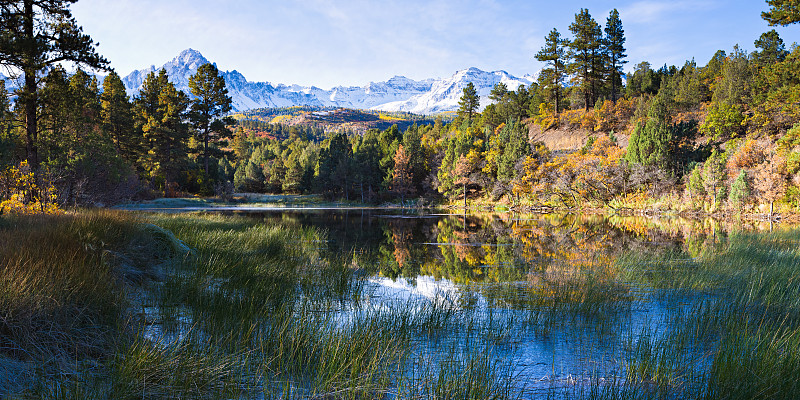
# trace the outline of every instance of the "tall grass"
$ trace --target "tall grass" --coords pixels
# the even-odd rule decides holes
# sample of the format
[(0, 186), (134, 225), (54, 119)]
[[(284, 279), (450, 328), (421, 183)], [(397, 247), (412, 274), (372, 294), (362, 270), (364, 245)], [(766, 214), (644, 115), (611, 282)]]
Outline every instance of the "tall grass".
[(106, 354), (121, 323), (127, 305), (122, 288), (135, 282), (140, 282), (155, 274), (154, 267), (170, 256), (162, 251), (163, 243), (142, 229), (136, 218), (103, 212), (86, 212), (75, 215), (12, 217), (3, 217), (0, 228), (0, 336), (2, 353), (20, 359), (72, 360), (76, 357), (101, 355)]
[[(348, 255), (328, 252), (325, 231), (270, 223), (251, 217), (197, 214), (139, 215), (105, 211), (85, 211), (59, 216), (0, 218), (0, 397), (51, 398), (195, 398), (446, 399), (567, 398), (608, 399), (717, 398), (794, 398), (800, 387), (800, 238), (795, 232), (733, 235), (711, 251), (691, 257), (681, 251), (582, 260), (530, 271), (527, 281), (476, 285), (452, 299), (393, 301), (374, 297), (362, 265)], [(531, 383), (527, 370), (515, 367), (516, 358), (533, 340), (552, 344), (554, 353), (562, 342), (572, 342), (578, 370), (556, 371), (555, 352), (547, 383)], [(642, 320), (641, 308), (655, 310)]]
[(655, 339), (643, 330), (631, 344), (627, 362), (627, 379), (633, 384), (647, 383), (651, 389), (646, 396), (641, 394), (630, 398), (645, 398), (655, 392), (665, 396), (679, 398), (776, 399), (794, 399), (800, 391), (800, 320), (798, 316), (800, 260), (800, 239), (794, 231), (767, 234), (736, 234), (722, 252), (707, 255), (678, 268), (661, 268), (662, 278), (658, 281), (673, 289), (695, 291), (701, 288), (704, 295), (695, 297), (693, 305), (686, 311), (671, 311), (670, 328), (665, 335)]

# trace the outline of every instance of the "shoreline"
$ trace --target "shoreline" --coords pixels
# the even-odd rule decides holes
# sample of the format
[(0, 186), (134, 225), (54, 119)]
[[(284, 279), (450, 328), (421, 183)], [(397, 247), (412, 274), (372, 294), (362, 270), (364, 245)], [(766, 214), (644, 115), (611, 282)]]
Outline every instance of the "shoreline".
[(474, 203), (467, 206), (452, 204), (418, 204), (402, 205), (398, 203), (366, 204), (357, 202), (323, 201), (317, 196), (277, 195), (261, 195), (257, 196), (246, 196), (230, 201), (212, 197), (206, 198), (160, 198), (152, 200), (130, 202), (104, 208), (127, 211), (164, 212), (209, 212), (242, 211), (247, 212), (270, 211), (316, 211), (361, 210), (428, 211), (443, 211), (454, 214), (466, 212), (471, 213), (505, 213), (509, 212), (527, 214), (586, 214), (628, 217), (704, 219), (760, 221), (778, 223), (800, 223), (800, 213), (734, 213), (726, 211), (717, 212), (664, 210), (652, 208), (605, 208), (591, 207), (577, 208), (555, 207), (543, 205), (520, 205), (512, 206), (501, 203)]

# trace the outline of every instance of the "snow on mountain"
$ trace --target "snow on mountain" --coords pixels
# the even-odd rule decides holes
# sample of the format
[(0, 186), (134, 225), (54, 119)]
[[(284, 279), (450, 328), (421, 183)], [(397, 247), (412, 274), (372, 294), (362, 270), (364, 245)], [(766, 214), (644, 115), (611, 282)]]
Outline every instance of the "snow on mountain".
[(406, 100), (389, 103), (373, 107), (373, 109), (388, 111), (403, 111), (421, 114), (430, 114), (456, 110), (464, 89), (471, 81), (481, 98), (480, 103), (481, 110), (490, 103), (488, 96), (495, 85), (501, 82), (505, 84), (509, 90), (516, 90), (519, 85), (529, 86), (535, 79), (532, 75), (526, 75), (521, 78), (515, 77), (504, 71), (485, 72), (475, 67), (459, 71), (449, 78), (437, 80), (429, 91), (412, 97)]
[[(448, 79), (430, 79), (418, 81), (401, 76), (396, 76), (384, 82), (372, 82), (362, 87), (352, 86), (348, 87), (340, 86), (327, 90), (312, 86), (286, 85), (282, 84), (274, 85), (267, 82), (250, 82), (237, 70), (221, 72), (226, 81), (229, 94), (232, 98), (234, 111), (242, 111), (256, 108), (271, 107), (285, 107), (302, 105), (384, 110), (389, 111), (406, 111), (422, 114), (430, 114), (457, 109), (462, 90), (469, 82), (473, 82), (482, 98), (481, 106), (488, 104), (488, 95), (494, 85), (499, 82), (504, 82), (510, 90), (515, 90), (519, 84), (528, 85), (535, 79), (531, 76), (517, 78), (503, 71), (485, 72), (475, 68), (458, 71)], [(199, 51), (187, 49), (158, 69), (154, 66), (133, 72), (122, 79), (130, 95), (135, 95), (139, 91), (146, 76), (163, 68), (179, 90), (189, 93), (188, 80), (200, 65), (209, 62)]]

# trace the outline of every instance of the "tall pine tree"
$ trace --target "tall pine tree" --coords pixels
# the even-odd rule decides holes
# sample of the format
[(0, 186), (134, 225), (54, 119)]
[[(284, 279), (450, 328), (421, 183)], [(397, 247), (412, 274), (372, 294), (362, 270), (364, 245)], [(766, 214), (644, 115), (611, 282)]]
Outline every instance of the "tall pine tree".
[(135, 101), (135, 114), (142, 132), (145, 146), (149, 150), (143, 155), (142, 164), (152, 179), (163, 181), (165, 197), (169, 195), (172, 186), (176, 181), (178, 174), (186, 160), (189, 133), (188, 126), (185, 120), (189, 100), (183, 92), (177, 90), (169, 80), (166, 72), (163, 68), (158, 74), (151, 72), (145, 79), (139, 94)]
[(462, 95), (459, 101), (459, 107), (458, 111), (459, 115), (467, 117), (467, 120), (471, 122), (473, 116), (479, 108), (480, 98), (473, 83), (469, 82), (467, 86), (462, 91)]
[[(232, 100), (228, 94), (224, 78), (220, 76), (217, 68), (213, 64), (207, 63), (198, 68), (197, 72), (189, 78), (189, 85), (191, 92), (195, 97), (191, 102), (191, 109), (189, 115), (196, 137), (203, 143), (203, 150), (204, 170), (207, 177), (209, 173), (209, 158), (212, 152), (209, 145), (212, 140), (218, 142), (232, 138), (233, 134), (227, 126), (233, 124), (232, 118), (223, 118), (231, 109)], [(223, 153), (216, 148), (215, 155), (219, 156)]]
[(39, 133), (38, 122), (40, 118), (39, 80), (44, 73), (53, 66), (68, 62), (97, 69), (104, 69), (108, 67), (108, 61), (96, 52), (96, 45), (88, 35), (84, 34), (73, 17), (68, 7), (78, 0), (4, 0), (0, 5), (0, 65), (7, 67), (13, 71), (21, 71), (22, 85), (16, 90), (17, 100), (23, 115), (27, 158), (30, 166), (38, 174), (40, 160), (39, 153)]
[(584, 106), (586, 110), (593, 106), (599, 96), (599, 89), (602, 77), (603, 45), (603, 39), (600, 26), (591, 16), (588, 9), (583, 9), (575, 16), (575, 20), (569, 27), (575, 38), (569, 42), (570, 54), (572, 61), (568, 67), (570, 72), (574, 74), (584, 96)]
[(766, 20), (771, 26), (780, 25), (786, 26), (795, 23), (800, 22), (800, 3), (796, 0), (766, 0), (771, 9), (767, 12), (762, 12), (762, 18)]
[(621, 81), (622, 67), (627, 63), (624, 45), (626, 41), (621, 21), (617, 10), (613, 9), (610, 13), (604, 30), (605, 34), (605, 43), (606, 49), (605, 53), (607, 61), (608, 78), (611, 84), (611, 99), (616, 104), (618, 93), (618, 89), (621, 85)]
[(554, 100), (555, 112), (559, 113), (561, 109), (560, 103), (563, 81), (566, 74), (566, 46), (569, 42), (562, 38), (558, 30), (554, 28), (545, 39), (545, 46), (536, 54), (535, 58), (539, 61), (545, 62), (548, 67), (543, 69), (540, 76), (544, 89), (550, 91), (551, 95)]
[(113, 71), (103, 79), (103, 92), (100, 97), (102, 126), (103, 132), (113, 141), (117, 154), (130, 163), (134, 163), (141, 151), (141, 136), (134, 130), (133, 109), (124, 84), (118, 74)]

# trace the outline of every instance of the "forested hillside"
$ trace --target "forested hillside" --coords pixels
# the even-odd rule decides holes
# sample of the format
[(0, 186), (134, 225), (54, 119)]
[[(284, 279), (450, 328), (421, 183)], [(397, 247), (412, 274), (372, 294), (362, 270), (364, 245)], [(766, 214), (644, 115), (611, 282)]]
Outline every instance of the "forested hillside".
[[(535, 58), (547, 64), (534, 84), (512, 88), (497, 83), (481, 113), (480, 96), (472, 83), (463, 89), (458, 116), (434, 120), (406, 114), (299, 108), (251, 111), (230, 117), (231, 103), (221, 73), (211, 64), (204, 64), (189, 80), (190, 96), (176, 89), (164, 71), (148, 73), (138, 94), (129, 99), (119, 76), (112, 71), (101, 82), (83, 70), (69, 75), (59, 63), (67, 53), (78, 66), (105, 69), (108, 62), (95, 52), (89, 37), (75, 31), (74, 49), (61, 49), (59, 42), (43, 48), (2, 47), (2, 62), (19, 72), (13, 94), (0, 82), (0, 159), (4, 166), (1, 196), (5, 209), (104, 203), (147, 197), (231, 192), (318, 193), (330, 198), (370, 202), (402, 202), (422, 198), (428, 202), (499, 202), (515, 205), (570, 207), (650, 208), (711, 212), (758, 212), (795, 210), (800, 203), (800, 47), (785, 44), (774, 29), (754, 39), (752, 52), (735, 44), (702, 63), (690, 58), (684, 65), (655, 67), (641, 61), (626, 75), (625, 32), (618, 12), (614, 9), (601, 25), (583, 8), (568, 27), (553, 28)], [(797, 7), (773, 1), (764, 18), (775, 24), (796, 23)], [(580, 147), (548, 149), (548, 139), (566, 133), (581, 136)], [(27, 51), (48, 62), (26, 65)], [(25, 76), (42, 76), (30, 83)]]
[[(329, 197), (378, 201), (414, 197), (459, 201), (466, 195), (473, 200), (570, 207), (654, 208), (687, 211), (765, 211), (776, 203), (784, 210), (796, 208), (800, 199), (800, 85), (800, 51), (795, 44), (788, 48), (774, 29), (755, 39), (752, 53), (736, 45), (728, 51), (720, 50), (702, 66), (692, 59), (680, 66), (653, 67), (647, 62), (638, 63), (623, 82), (622, 67), (626, 62), (624, 29), (615, 10), (601, 27), (584, 8), (576, 15), (566, 38), (553, 28), (537, 58), (548, 63), (535, 85), (510, 89), (499, 83), (492, 92), (492, 102), (478, 115), (477, 96), (469, 87), (464, 90), (459, 117), (450, 123), (368, 132), (362, 135), (339, 135), (319, 144), (298, 140), (281, 142), (246, 139), (249, 156), (236, 183), (274, 180), (276, 162), (305, 172), (306, 180), (279, 179), (264, 189), (326, 193)], [(545, 146), (548, 137), (565, 133), (585, 136), (583, 148), (554, 152)], [(296, 160), (308, 160), (303, 167), (295, 167)], [(278, 189), (281, 182), (290, 182), (284, 189)]]

